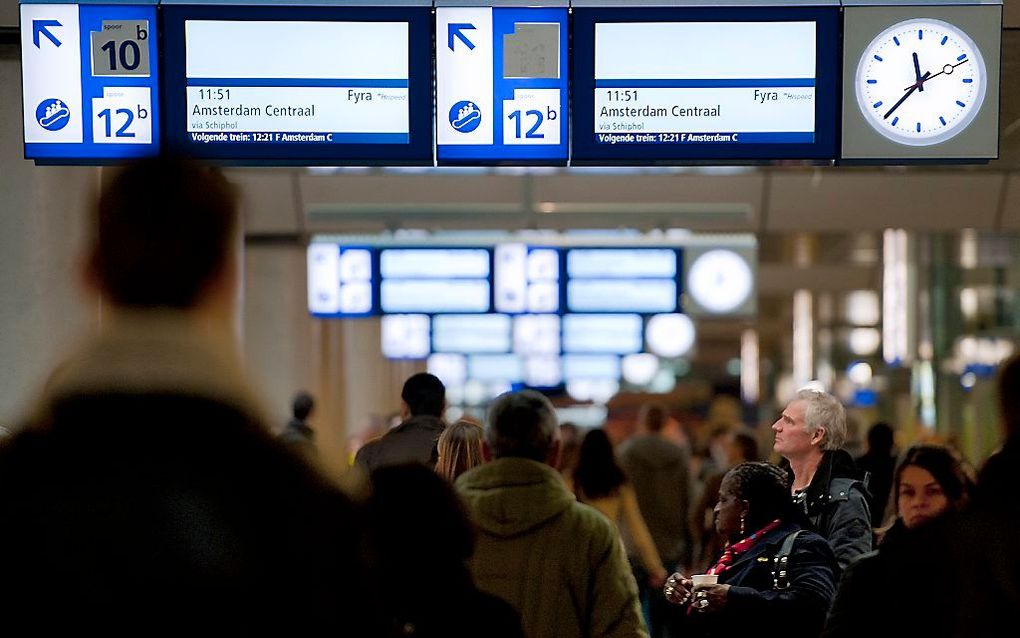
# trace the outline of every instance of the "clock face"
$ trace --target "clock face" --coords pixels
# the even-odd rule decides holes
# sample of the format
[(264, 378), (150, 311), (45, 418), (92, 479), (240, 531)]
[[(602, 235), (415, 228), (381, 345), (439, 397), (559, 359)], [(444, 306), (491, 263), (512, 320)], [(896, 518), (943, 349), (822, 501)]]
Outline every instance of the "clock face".
[(864, 51), (857, 68), (855, 86), (859, 106), (866, 120), (881, 134), (894, 142), (911, 146), (926, 146), (944, 142), (965, 130), (979, 111), (986, 93), (987, 81), (985, 64), (980, 52), (968, 35), (958, 28), (940, 20), (921, 18), (901, 22), (890, 27), (877, 36)]
[(742, 305), (750, 296), (753, 290), (753, 274), (745, 259), (733, 251), (722, 249), (715, 249), (707, 252), (696, 258), (690, 268), (687, 281), (688, 291), (695, 301), (709, 312), (719, 314), (732, 312)]

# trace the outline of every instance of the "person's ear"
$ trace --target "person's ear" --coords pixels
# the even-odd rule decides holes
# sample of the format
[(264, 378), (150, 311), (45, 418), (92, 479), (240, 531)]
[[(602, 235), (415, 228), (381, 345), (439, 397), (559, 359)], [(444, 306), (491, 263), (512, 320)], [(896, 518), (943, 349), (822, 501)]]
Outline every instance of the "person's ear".
[(554, 468), (559, 468), (559, 464), (561, 453), (561, 443), (558, 438), (553, 441), (547, 453), (546, 463)]
[(817, 427), (811, 435), (811, 445), (820, 445), (824, 439), (826, 434), (826, 429), (823, 427)]

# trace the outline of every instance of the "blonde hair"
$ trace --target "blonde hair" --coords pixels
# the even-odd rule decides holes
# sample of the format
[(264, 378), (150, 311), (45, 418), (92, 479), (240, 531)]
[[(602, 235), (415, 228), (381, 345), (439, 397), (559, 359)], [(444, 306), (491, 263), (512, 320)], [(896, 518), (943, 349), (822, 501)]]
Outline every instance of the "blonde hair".
[(480, 424), (470, 421), (461, 419), (445, 428), (438, 441), (438, 458), (436, 466), (436, 472), (451, 483), (460, 475), (484, 462), (483, 449), (483, 442), (484, 430)]

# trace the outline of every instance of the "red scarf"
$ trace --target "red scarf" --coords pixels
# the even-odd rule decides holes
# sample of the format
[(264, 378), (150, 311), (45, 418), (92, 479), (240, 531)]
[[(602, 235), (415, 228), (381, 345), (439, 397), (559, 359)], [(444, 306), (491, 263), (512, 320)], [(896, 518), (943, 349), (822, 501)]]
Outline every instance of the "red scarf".
[(716, 565), (707, 572), (709, 574), (720, 574), (729, 568), (737, 556), (741, 555), (751, 548), (766, 534), (780, 526), (781, 521), (776, 519), (761, 529), (747, 537), (735, 543), (726, 546)]

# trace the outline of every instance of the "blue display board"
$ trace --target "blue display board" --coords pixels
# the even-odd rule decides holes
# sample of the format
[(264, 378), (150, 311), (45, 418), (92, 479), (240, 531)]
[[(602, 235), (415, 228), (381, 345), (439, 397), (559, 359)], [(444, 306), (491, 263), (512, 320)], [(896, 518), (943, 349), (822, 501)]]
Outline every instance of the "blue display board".
[(840, 56), (840, 12), (837, 8), (777, 7), (574, 9), (573, 18), (572, 164), (587, 164), (792, 159), (830, 159), (836, 157)]
[(155, 6), (51, 4), (23, 4), (21, 8), (21, 21), (25, 157), (47, 163), (80, 162), (101, 162), (158, 154), (160, 147), (159, 55)]
[(437, 8), (436, 15), (437, 157), (440, 164), (498, 163), (566, 165), (568, 155), (568, 33), (566, 8), (486, 8)]
[(190, 156), (251, 162), (302, 163), (431, 164), (433, 160), (431, 38), (431, 15), (429, 7), (319, 7), (163, 6), (166, 73), (167, 147)]

